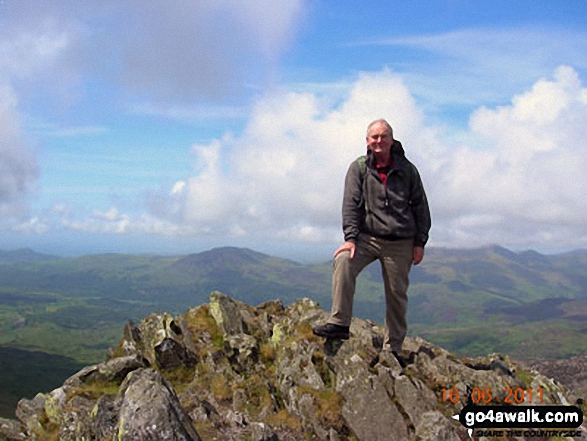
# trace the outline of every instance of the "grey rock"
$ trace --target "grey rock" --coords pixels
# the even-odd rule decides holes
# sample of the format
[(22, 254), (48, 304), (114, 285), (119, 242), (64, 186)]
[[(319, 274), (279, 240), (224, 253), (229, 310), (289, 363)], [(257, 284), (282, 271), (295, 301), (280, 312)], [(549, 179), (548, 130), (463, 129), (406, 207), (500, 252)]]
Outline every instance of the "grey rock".
[(437, 400), (436, 395), (423, 384), (418, 378), (412, 379), (406, 376), (399, 376), (395, 382), (395, 394), (398, 406), (407, 414), (411, 422), (416, 426), (420, 421), (423, 414), (429, 411), (434, 410), (437, 404)]
[(75, 441), (93, 438), (93, 417), (91, 414), (94, 404), (93, 400), (82, 396), (75, 396), (67, 401), (67, 407), (64, 402), (58, 402), (63, 406), (55, 410), (58, 416), (57, 421), (59, 425), (59, 441)]
[(13, 441), (27, 441), (27, 436), (25, 432), (25, 428), (23, 424), (17, 421), (8, 419), (0, 418), (0, 440)]
[(261, 423), (253, 423), (251, 426), (251, 437), (252, 441), (277, 441), (280, 439), (277, 435), (267, 424)]
[(246, 333), (247, 329), (245, 322), (239, 308), (239, 305), (231, 298), (219, 292), (213, 292), (210, 297), (210, 305), (209, 303), (210, 312), (217, 324), (222, 330), (226, 336), (231, 336)]
[(193, 366), (197, 363), (197, 359), (196, 355), (177, 340), (172, 338), (166, 337), (159, 343), (154, 346), (155, 356), (158, 366), (164, 369), (171, 368), (175, 368), (183, 366)]
[(351, 359), (346, 359), (338, 365), (337, 380), (337, 387), (341, 392), (345, 402), (342, 410), (342, 414), (352, 431), (359, 440), (370, 440), (374, 441), (394, 439), (401, 440), (407, 439), (408, 435), (407, 426), (403, 416), (393, 403), (387, 389), (378, 376), (370, 373), (367, 364), (359, 357), (351, 357)]
[(297, 401), (298, 410), (300, 415), (304, 421), (306, 425), (312, 428), (316, 435), (320, 439), (326, 439), (330, 436), (327, 428), (323, 426), (317, 417), (316, 412), (316, 408), (313, 397), (307, 394), (301, 396)]
[(112, 396), (102, 395), (92, 410), (94, 417), (91, 423), (93, 432), (97, 440), (115, 439), (117, 429), (119, 414), (119, 404)]
[[(194, 366), (198, 361), (196, 354), (185, 345), (184, 338), (184, 332), (181, 325), (181, 319), (177, 319), (166, 313), (160, 314), (154, 313), (143, 319), (138, 326), (131, 322), (125, 328), (119, 348), (123, 355), (133, 355), (142, 357), (147, 360), (147, 365), (158, 366), (163, 369), (185, 366)], [(111, 357), (116, 356), (111, 352)]]
[(176, 395), (159, 373), (150, 369), (140, 369), (129, 374), (122, 386), (119, 393), (120, 405), (119, 419), (117, 436), (119, 440), (150, 440), (199, 441), (200, 438), (190, 419), (183, 410)]
[(229, 335), (226, 341), (232, 352), (232, 361), (239, 366), (245, 366), (257, 363), (259, 349), (257, 340), (252, 336), (245, 334), (240, 334), (236, 335)]
[(149, 364), (145, 358), (136, 354), (111, 359), (98, 365), (88, 366), (84, 368), (65, 381), (64, 386), (69, 387), (78, 387), (85, 383), (95, 382), (108, 383), (114, 383), (121, 384), (126, 377), (128, 373), (140, 368), (147, 367)]
[(439, 411), (430, 411), (423, 414), (419, 422), (416, 426), (416, 441), (459, 441), (462, 439), (458, 436), (458, 432), (453, 423), (449, 420)]
[(15, 414), (19, 421), (23, 423), (27, 434), (32, 435), (36, 433), (42, 433), (43, 429), (39, 419), (40, 415), (43, 415), (46, 399), (44, 394), (38, 394), (32, 399), (22, 399), (18, 402)]

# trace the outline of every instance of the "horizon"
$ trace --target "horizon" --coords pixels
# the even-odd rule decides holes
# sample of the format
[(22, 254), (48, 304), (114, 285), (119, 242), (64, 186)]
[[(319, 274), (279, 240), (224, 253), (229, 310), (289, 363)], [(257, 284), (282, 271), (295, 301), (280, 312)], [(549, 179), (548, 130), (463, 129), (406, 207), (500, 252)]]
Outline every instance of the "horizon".
[[(67, 254), (53, 253), (49, 250), (45, 251), (28, 247), (13, 248), (11, 249), (0, 248), (0, 253), (15, 253), (23, 251), (60, 258), (69, 258), (73, 259), (83, 257), (114, 255), (147, 256), (174, 257), (183, 257), (191, 255), (200, 254), (212, 251), (226, 249), (234, 249), (250, 251), (268, 256), (289, 260), (302, 264), (316, 264), (328, 262), (331, 258), (331, 256), (318, 257), (316, 254), (310, 257), (300, 255), (295, 252), (285, 253), (280, 254), (269, 250), (265, 250), (257, 249), (246, 246), (223, 245), (204, 249), (196, 250), (180, 253), (173, 252), (169, 253), (165, 252), (141, 251), (134, 252), (116, 251), (110, 251), (83, 253), (75, 253)], [(587, 248), (579, 248), (567, 250), (562, 250), (554, 252), (542, 252), (538, 250), (530, 249), (511, 249), (498, 244), (491, 244), (487, 245), (474, 247), (456, 247), (434, 246), (427, 247), (428, 252), (433, 252), (437, 250), (444, 251), (448, 250), (453, 251), (467, 251), (501, 249), (511, 252), (517, 255), (523, 254), (529, 252), (536, 253), (543, 256), (557, 256), (576, 253), (587, 253)], [(426, 265), (424, 261), (421, 265)]]
[(587, 248), (587, 158), (585, 154), (587, 134), (587, 2), (577, 0), (557, 4), (543, 0), (450, 2), (431, 6), (428, 2), (346, 2), (298, 0), (278, 4), (269, 0), (159, 3), (130, 2), (5, 0), (0, 7), (0, 248), (27, 248), (82, 255), (109, 251), (178, 254), (232, 244), (287, 256), (326, 256), (342, 242), (340, 215), (344, 177), (350, 162), (365, 151), (364, 133), (369, 122), (385, 117), (421, 174), (431, 208), (430, 247), (471, 248), (500, 244), (508, 249), (528, 249), (547, 254)]

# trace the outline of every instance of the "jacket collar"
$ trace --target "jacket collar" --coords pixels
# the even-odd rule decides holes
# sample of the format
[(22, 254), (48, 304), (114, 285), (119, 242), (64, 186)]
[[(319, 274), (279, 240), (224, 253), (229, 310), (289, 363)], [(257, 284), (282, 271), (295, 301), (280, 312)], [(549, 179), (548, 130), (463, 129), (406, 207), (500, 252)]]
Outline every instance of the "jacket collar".
[[(391, 150), (393, 169), (399, 169), (404, 168), (406, 158), (405, 155), (405, 151), (400, 141), (394, 140), (392, 145)], [(374, 168), (375, 164), (375, 158), (371, 150), (367, 150), (367, 159), (366, 163), (368, 164), (370, 168)]]

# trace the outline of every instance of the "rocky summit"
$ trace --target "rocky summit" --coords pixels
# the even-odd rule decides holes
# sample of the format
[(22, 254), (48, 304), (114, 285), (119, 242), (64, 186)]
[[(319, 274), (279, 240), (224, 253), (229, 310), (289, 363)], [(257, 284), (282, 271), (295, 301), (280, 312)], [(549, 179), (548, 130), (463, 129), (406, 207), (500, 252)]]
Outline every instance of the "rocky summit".
[[(209, 303), (190, 309), (182, 315), (152, 314), (137, 324), (129, 323), (117, 348), (113, 349), (105, 362), (84, 368), (52, 392), (21, 400), (16, 411), (17, 420), (0, 419), (0, 440), (240, 440), (263, 441), (291, 440), (370, 441), (385, 440), (454, 441), (471, 439), (466, 429), (454, 418), (467, 402), (467, 393), (480, 404), (503, 404), (514, 399), (525, 404), (575, 404), (579, 398), (560, 384), (521, 364), (498, 354), (476, 359), (459, 358), (441, 348), (419, 338), (407, 338), (404, 347), (405, 368), (401, 366), (393, 355), (382, 348), (382, 329), (373, 322), (353, 319), (349, 341), (325, 341), (312, 334), (312, 326), (326, 320), (327, 314), (312, 300), (302, 299), (286, 307), (279, 301), (271, 301), (255, 307), (244, 304), (218, 292), (213, 292)], [(492, 437), (491, 432), (478, 439), (524, 439), (524, 433)]]

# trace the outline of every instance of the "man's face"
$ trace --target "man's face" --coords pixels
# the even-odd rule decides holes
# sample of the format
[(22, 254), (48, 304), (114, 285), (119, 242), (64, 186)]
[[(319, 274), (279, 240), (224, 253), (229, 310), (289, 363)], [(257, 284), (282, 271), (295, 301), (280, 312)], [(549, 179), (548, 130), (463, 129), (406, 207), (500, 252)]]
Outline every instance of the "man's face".
[(376, 123), (369, 129), (369, 133), (366, 139), (367, 145), (372, 152), (377, 155), (385, 155), (390, 151), (393, 140), (390, 132), (386, 125), (382, 123)]

